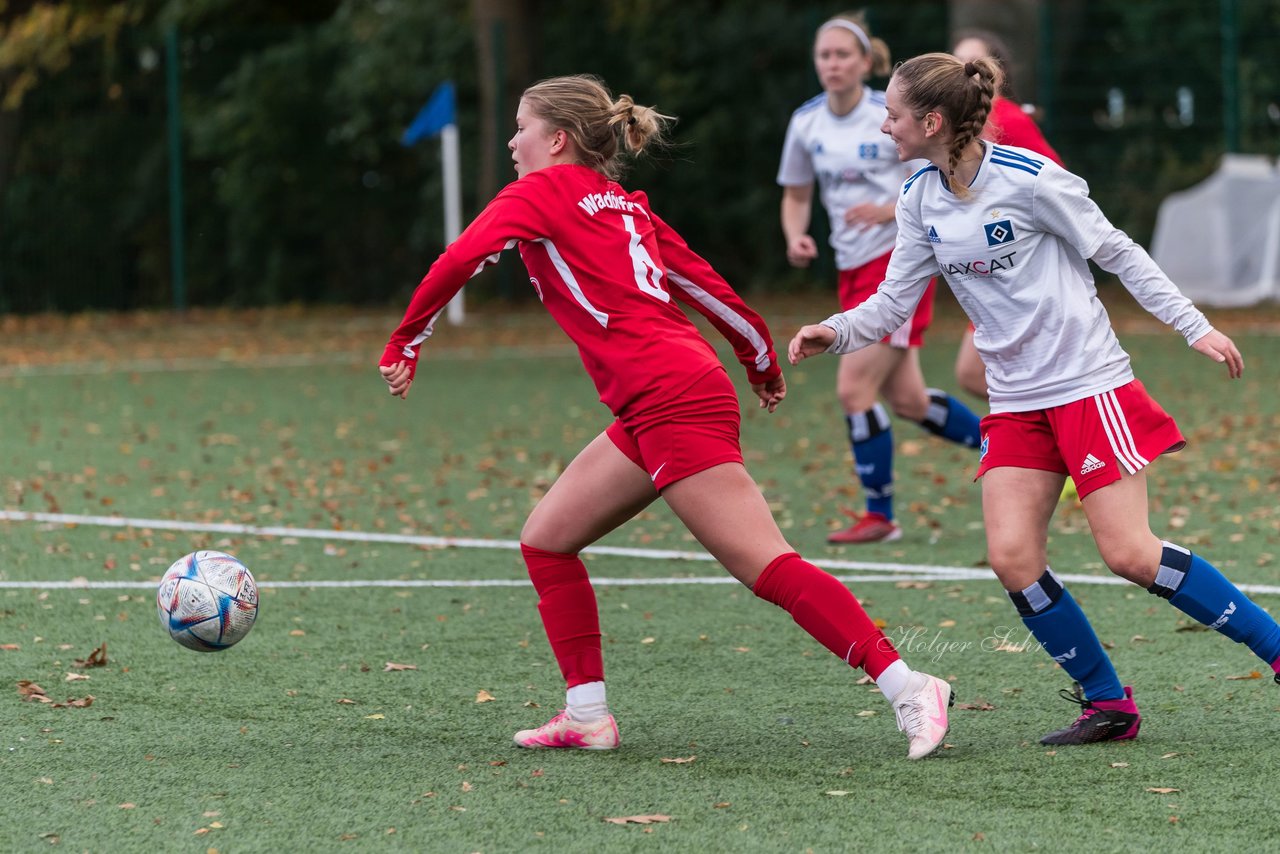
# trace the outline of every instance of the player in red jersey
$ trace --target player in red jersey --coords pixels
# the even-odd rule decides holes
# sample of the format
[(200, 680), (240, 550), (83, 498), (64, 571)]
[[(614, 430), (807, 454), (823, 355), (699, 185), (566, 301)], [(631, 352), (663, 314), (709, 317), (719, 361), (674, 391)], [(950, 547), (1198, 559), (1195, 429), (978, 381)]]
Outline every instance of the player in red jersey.
[(909, 758), (918, 759), (936, 750), (945, 734), (952, 693), (948, 682), (910, 669), (845, 585), (800, 557), (785, 540), (744, 464), (739, 444), (739, 405), (733, 385), (713, 349), (677, 305), (678, 300), (701, 312), (732, 344), (761, 406), (773, 412), (787, 393), (768, 328), (719, 275), (652, 211), (645, 193), (627, 191), (618, 184), (620, 145), (635, 155), (661, 140), (666, 117), (624, 95), (615, 100), (595, 77), (573, 76), (545, 80), (524, 91), (509, 145), (518, 179), (504, 188), (429, 269), (379, 362), (391, 395), (405, 397), (411, 388), (422, 342), (431, 334), (435, 318), (467, 280), (507, 248), (517, 247), (545, 308), (579, 348), (581, 359), (615, 421), (580, 452), (533, 510), (521, 534), (521, 546), (553, 653), (567, 684), (566, 709), (547, 724), (515, 735), (520, 747), (613, 749), (620, 739), (606, 700), (598, 609), (579, 551), (621, 525), (660, 496), (708, 551), (755, 594), (786, 609), (797, 623), (837, 656), (875, 678), (909, 739)]
[[(982, 137), (994, 143), (1025, 148), (1048, 157), (1060, 166), (1066, 166), (1033, 120), (1022, 108), (1013, 89), (1010, 70), (1011, 55), (1006, 43), (991, 31), (974, 29), (958, 32), (952, 54), (964, 63), (988, 56), (998, 64), (1000, 73), (997, 89)], [(971, 394), (984, 400), (988, 399), (986, 368), (973, 341), (974, 327), (969, 323), (958, 350), (955, 365), (955, 376), (960, 386)], [(1074, 481), (1068, 480), (1062, 497), (1075, 497)]]
[[(972, 29), (959, 32), (951, 54), (964, 63), (983, 57), (991, 58), (997, 63), (1000, 76), (982, 137), (994, 143), (1025, 148), (1045, 156), (1061, 166), (1066, 166), (1029, 114), (1024, 111), (1015, 94), (1011, 79), (1009, 48), (1001, 38), (988, 30)], [(988, 399), (986, 367), (974, 343), (974, 326), (969, 322), (958, 349), (954, 369), (957, 381), (962, 388), (979, 398)], [(1064, 502), (1078, 499), (1075, 481), (1067, 479), (1060, 497)]]

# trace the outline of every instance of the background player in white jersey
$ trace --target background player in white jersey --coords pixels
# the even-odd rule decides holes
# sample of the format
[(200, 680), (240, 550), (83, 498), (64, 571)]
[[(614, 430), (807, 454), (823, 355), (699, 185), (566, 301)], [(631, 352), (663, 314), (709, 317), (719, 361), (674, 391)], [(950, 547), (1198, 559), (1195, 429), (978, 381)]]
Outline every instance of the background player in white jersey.
[[(815, 180), (828, 216), (839, 275), (839, 306), (848, 310), (872, 295), (882, 278), (897, 234), (894, 220), (897, 191), (912, 170), (900, 161), (890, 139), (879, 130), (884, 116), (883, 93), (865, 85), (869, 75), (889, 72), (889, 49), (882, 40), (871, 37), (862, 16), (850, 14), (829, 19), (817, 31), (813, 54), (816, 71), (825, 92), (796, 109), (788, 125), (777, 180), (782, 187), (781, 220), (789, 263), (806, 268), (819, 252), (809, 230)], [(917, 353), (933, 312), (933, 283), (910, 318), (881, 343), (842, 357), (837, 374), (837, 395), (843, 409), (856, 470), (865, 494), (866, 512), (851, 525), (827, 536), (831, 543), (865, 543), (897, 540), (903, 532), (894, 521), (893, 440), (889, 415), (878, 399), (882, 394), (894, 413), (945, 439), (977, 447), (979, 420), (965, 405), (940, 389), (926, 388)]]
[(468, 279), (507, 248), (517, 248), (544, 307), (579, 348), (582, 362), (616, 420), (576, 456), (533, 510), (521, 533), (521, 551), (538, 597), (538, 609), (567, 688), (565, 711), (544, 725), (515, 734), (515, 743), (524, 748), (612, 749), (619, 745), (619, 731), (607, 705), (599, 617), (592, 584), (579, 552), (661, 497), (715, 559), (757, 596), (777, 605), (845, 664), (864, 669), (890, 701), (909, 742), (909, 759), (919, 759), (937, 749), (945, 735), (952, 692), (948, 682), (910, 669), (843, 583), (800, 557), (782, 536), (758, 487), (744, 467), (739, 440), (740, 410), (734, 387), (714, 350), (683, 312), (680, 302), (699, 310), (731, 343), (762, 406), (773, 412), (787, 391), (767, 327), (726, 282), (653, 211), (644, 192), (628, 192), (617, 183), (622, 149), (636, 154), (661, 138), (665, 117), (624, 95), (615, 100), (599, 81), (586, 75), (547, 79), (524, 91), (510, 148), (518, 179), (505, 187), (431, 266), (383, 353), (379, 367), (392, 395), (406, 397), (437, 315)]
[(1176, 425), (1136, 380), (1094, 287), (1086, 259), (1115, 274), (1144, 308), (1179, 331), (1195, 350), (1223, 364), (1231, 378), (1240, 377), (1244, 363), (1236, 346), (1182, 295), (1142, 249), (1110, 223), (1090, 198), (1085, 181), (1026, 149), (1000, 146), (979, 139), (994, 94), (997, 66), (987, 58), (963, 63), (949, 54), (934, 53), (901, 64), (888, 85), (886, 127), (904, 158), (923, 157), (931, 162), (905, 184), (898, 205), (899, 236), (887, 276), (877, 295), (856, 309), (800, 329), (788, 347), (791, 362), (825, 351), (841, 353), (867, 346), (906, 318), (939, 266), (976, 327), (975, 341), (988, 368), (992, 414), (984, 418), (980, 470), (990, 563), (1030, 631), (1078, 685), (1072, 698), (1084, 711), (1069, 727), (1042, 737), (1044, 744), (1073, 744), (1134, 738), (1141, 720), (1129, 686), (1123, 686), (1081, 609), (1047, 565), (1047, 529), (1066, 475), (1074, 479), (1099, 552), (1108, 568), (1256, 653), (1280, 677), (1280, 626), (1205, 559), (1154, 535), (1149, 526), (1146, 466), (1160, 454), (1180, 450), (1186, 443)]

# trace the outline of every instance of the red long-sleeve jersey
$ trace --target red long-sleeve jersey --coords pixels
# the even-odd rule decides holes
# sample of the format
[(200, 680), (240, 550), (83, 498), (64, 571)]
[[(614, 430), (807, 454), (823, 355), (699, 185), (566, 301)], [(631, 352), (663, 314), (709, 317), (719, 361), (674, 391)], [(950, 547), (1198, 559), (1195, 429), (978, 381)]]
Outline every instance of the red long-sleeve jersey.
[(439, 257), (416, 290), (401, 323), (391, 337), (380, 363), (387, 367), (403, 360), (416, 369), (420, 345), (430, 336), (439, 313), (468, 280), (512, 245), (518, 247), (532, 284), (549, 313), (574, 342), (603, 403), (618, 417), (636, 423), (719, 365), (716, 353), (672, 298), (694, 306), (728, 339), (752, 383), (767, 382), (781, 373), (768, 328), (704, 259), (693, 252), (676, 232), (652, 212), (644, 192), (630, 192), (588, 167), (564, 164), (538, 170), (508, 185)]

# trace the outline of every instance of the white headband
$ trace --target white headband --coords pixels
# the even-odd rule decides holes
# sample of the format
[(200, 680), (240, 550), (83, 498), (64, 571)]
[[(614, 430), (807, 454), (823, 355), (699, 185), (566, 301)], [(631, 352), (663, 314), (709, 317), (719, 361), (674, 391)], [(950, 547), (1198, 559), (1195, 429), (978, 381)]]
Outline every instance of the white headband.
[(819, 32), (820, 33), (836, 27), (845, 29), (853, 33), (861, 44), (865, 53), (869, 56), (872, 52), (870, 40), (863, 29), (853, 22), (840, 18), (836, 18), (825, 23), (820, 27)]

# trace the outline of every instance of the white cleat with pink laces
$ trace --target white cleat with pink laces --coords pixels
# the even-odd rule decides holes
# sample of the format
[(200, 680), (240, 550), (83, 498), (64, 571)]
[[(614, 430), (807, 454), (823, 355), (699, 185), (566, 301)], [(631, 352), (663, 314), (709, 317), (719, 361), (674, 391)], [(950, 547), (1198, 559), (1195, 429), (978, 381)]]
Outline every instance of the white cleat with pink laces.
[(562, 712), (541, 727), (517, 732), (514, 737), (515, 744), (520, 747), (534, 749), (545, 749), (560, 748), (594, 750), (610, 750), (619, 747), (620, 738), (615, 719), (612, 715), (594, 721), (582, 722), (574, 721), (566, 712)]

